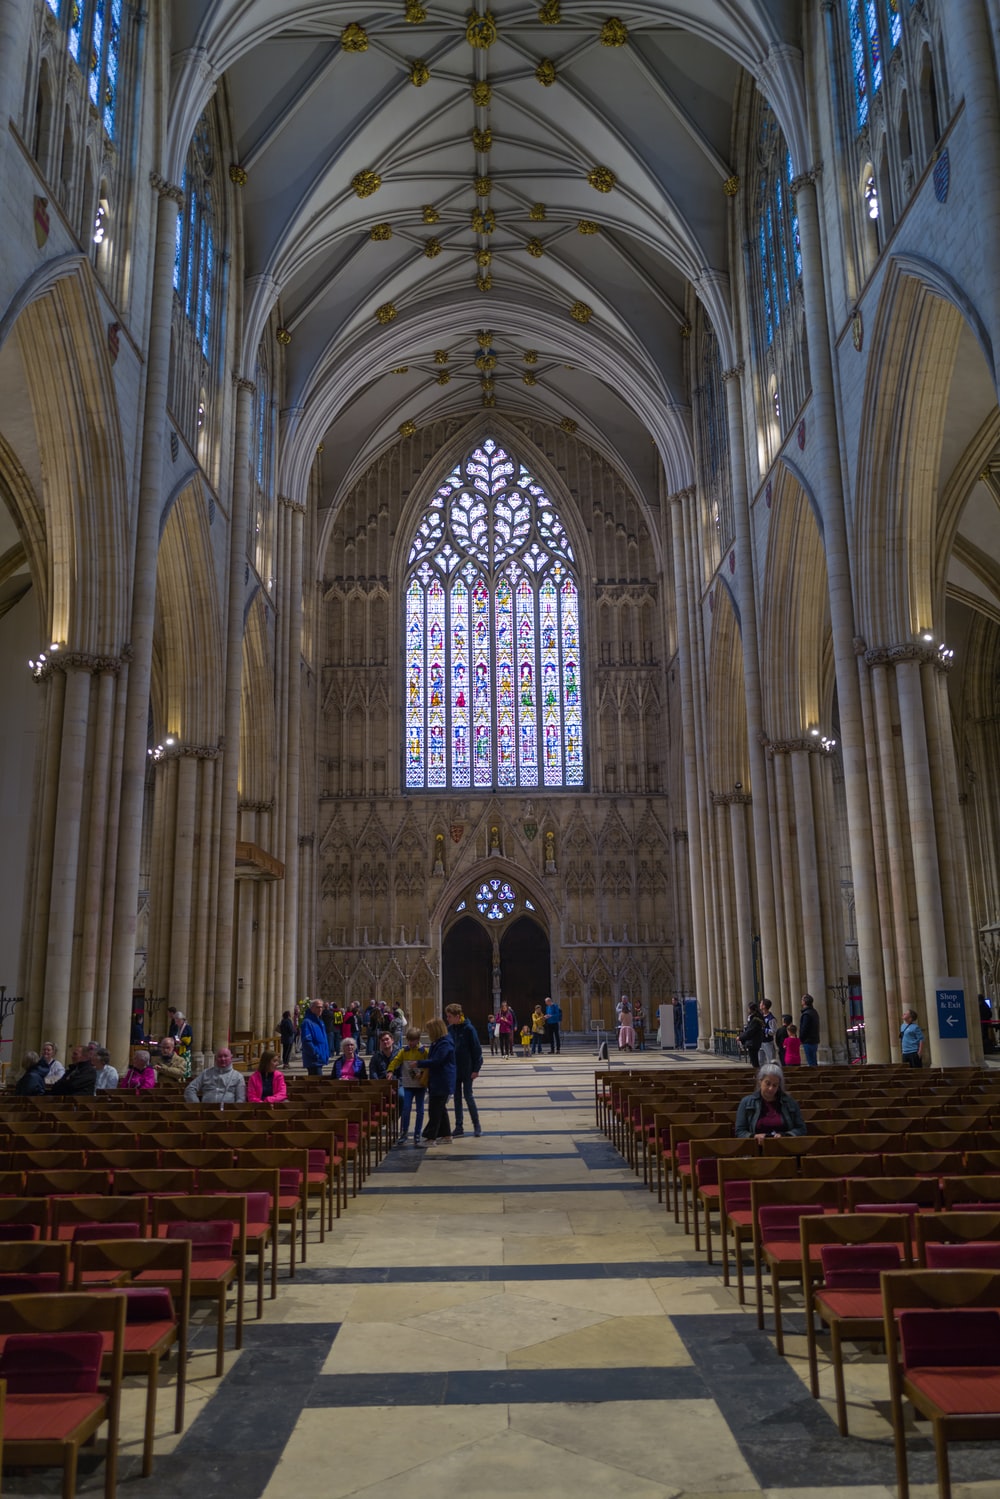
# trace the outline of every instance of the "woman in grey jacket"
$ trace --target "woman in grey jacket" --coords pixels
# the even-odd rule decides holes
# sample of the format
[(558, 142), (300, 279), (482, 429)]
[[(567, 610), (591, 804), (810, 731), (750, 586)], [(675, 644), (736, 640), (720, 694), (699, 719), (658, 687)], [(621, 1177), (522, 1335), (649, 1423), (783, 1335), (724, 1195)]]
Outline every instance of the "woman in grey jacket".
[(805, 1136), (806, 1129), (800, 1109), (796, 1101), (783, 1091), (784, 1077), (782, 1069), (777, 1063), (767, 1063), (758, 1070), (756, 1091), (742, 1099), (738, 1107), (735, 1131), (736, 1136), (742, 1138), (754, 1137), (759, 1144), (767, 1138), (786, 1136)]

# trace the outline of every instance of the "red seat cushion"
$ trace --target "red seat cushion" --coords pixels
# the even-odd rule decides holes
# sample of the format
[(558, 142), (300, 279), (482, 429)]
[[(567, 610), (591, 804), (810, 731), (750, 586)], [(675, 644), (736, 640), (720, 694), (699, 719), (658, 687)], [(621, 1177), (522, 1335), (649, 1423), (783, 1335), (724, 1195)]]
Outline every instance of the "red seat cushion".
[(864, 1289), (879, 1290), (880, 1272), (899, 1270), (902, 1256), (899, 1246), (891, 1243), (875, 1243), (858, 1245), (826, 1244), (820, 1246), (820, 1259), (822, 1264), (825, 1284), (828, 1289)]
[(883, 1304), (880, 1290), (863, 1289), (835, 1290), (824, 1289), (817, 1294), (815, 1304), (821, 1316), (826, 1310), (839, 1319), (880, 1320), (883, 1314)]
[(989, 1368), (978, 1365), (945, 1369), (914, 1369), (907, 1372), (906, 1380), (949, 1415), (1000, 1415), (1000, 1366)]
[(106, 1403), (103, 1396), (88, 1394), (19, 1395), (8, 1390), (4, 1415), (4, 1443), (39, 1441), (51, 1441), (64, 1439), (86, 1421), (105, 1408)]

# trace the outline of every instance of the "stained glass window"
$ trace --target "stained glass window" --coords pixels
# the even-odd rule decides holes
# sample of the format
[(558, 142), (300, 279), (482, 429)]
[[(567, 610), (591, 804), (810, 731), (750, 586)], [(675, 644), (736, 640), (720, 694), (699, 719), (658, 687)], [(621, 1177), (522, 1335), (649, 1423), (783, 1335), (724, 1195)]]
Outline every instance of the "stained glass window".
[(482, 883), (476, 894), (476, 905), (479, 912), (489, 920), (502, 920), (513, 913), (516, 903), (516, 897), (510, 884), (506, 881), (493, 879)]
[(214, 283), (216, 273), (213, 183), (215, 164), (215, 153), (212, 135), (207, 116), (202, 116), (194, 135), (181, 183), (185, 198), (177, 220), (173, 284), (205, 358), (209, 359), (214, 330), (213, 311)]
[(489, 436), (451, 471), (418, 522), (410, 549), (405, 587), (405, 778), (408, 789), (506, 789), (583, 785), (583, 728), (580, 650), (580, 607), (572, 547), (554, 506), (526, 467), (495, 439)]
[(116, 136), (117, 97), (120, 63), (122, 8), (124, 0), (61, 0), (47, 0), (48, 7), (54, 15), (63, 17), (66, 28), (66, 45), (70, 56), (85, 74), (89, 100), (100, 115), (105, 130), (110, 139)]
[(867, 124), (872, 103), (883, 85), (886, 51), (892, 52), (899, 46), (903, 36), (902, 0), (848, 0), (848, 19), (856, 108), (856, 126), (859, 131)]
[(760, 269), (763, 321), (767, 345), (771, 345), (792, 301), (795, 288), (801, 276), (801, 254), (798, 220), (791, 191), (792, 171), (791, 157), (787, 149), (775, 151), (778, 142), (772, 129), (767, 127), (761, 134), (761, 166), (758, 176), (757, 199), (757, 246)]

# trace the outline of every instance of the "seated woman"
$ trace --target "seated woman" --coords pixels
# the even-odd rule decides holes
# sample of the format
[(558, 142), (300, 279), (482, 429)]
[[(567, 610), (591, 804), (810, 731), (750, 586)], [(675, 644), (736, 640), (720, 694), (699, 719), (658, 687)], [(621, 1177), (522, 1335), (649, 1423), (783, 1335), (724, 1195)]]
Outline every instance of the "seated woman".
[(806, 1129), (800, 1109), (796, 1101), (783, 1091), (784, 1077), (782, 1069), (777, 1063), (765, 1063), (757, 1072), (757, 1091), (742, 1098), (737, 1111), (735, 1133), (740, 1138), (753, 1137), (759, 1143), (768, 1138), (784, 1136), (805, 1136)]
[(341, 1053), (335, 1060), (332, 1070), (332, 1076), (339, 1080), (367, 1080), (367, 1073), (364, 1061), (357, 1056), (357, 1050), (355, 1041), (349, 1038), (342, 1041)]
[(154, 1088), (156, 1084), (156, 1074), (151, 1064), (150, 1053), (147, 1049), (139, 1048), (134, 1051), (130, 1065), (120, 1078), (119, 1089), (127, 1089), (137, 1093), (142, 1090)]
[(272, 1050), (265, 1050), (261, 1053), (257, 1070), (248, 1076), (246, 1086), (246, 1096), (248, 1102), (256, 1103), (263, 1102), (271, 1104), (287, 1101), (286, 1081), (283, 1072), (277, 1068), (277, 1053)]

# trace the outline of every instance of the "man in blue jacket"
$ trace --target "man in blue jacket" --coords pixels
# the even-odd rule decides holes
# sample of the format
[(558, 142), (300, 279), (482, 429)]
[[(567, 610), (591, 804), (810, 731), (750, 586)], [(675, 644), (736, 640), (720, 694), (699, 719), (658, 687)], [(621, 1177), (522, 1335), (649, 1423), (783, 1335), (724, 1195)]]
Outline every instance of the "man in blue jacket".
[(550, 997), (545, 999), (545, 1010), (546, 1032), (549, 1042), (551, 1054), (561, 1053), (561, 1043), (560, 1028), (562, 1016), (561, 1006)]
[(478, 1109), (474, 1099), (472, 1085), (482, 1068), (482, 1049), (478, 1033), (470, 1021), (465, 1018), (461, 1005), (452, 1003), (446, 1007), (445, 1017), (455, 1048), (456, 1077), (454, 1094), (455, 1112), (455, 1126), (453, 1134), (459, 1136), (464, 1135), (463, 1118), (463, 1096), (469, 1112), (475, 1136), (479, 1138), (482, 1134)]
[(323, 1020), (323, 1001), (314, 999), (301, 1023), (300, 1039), (303, 1064), (309, 1076), (321, 1076), (324, 1066), (330, 1061), (330, 1047), (326, 1027)]

